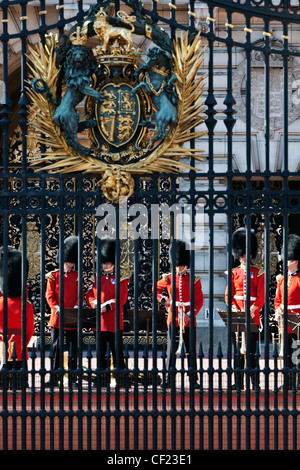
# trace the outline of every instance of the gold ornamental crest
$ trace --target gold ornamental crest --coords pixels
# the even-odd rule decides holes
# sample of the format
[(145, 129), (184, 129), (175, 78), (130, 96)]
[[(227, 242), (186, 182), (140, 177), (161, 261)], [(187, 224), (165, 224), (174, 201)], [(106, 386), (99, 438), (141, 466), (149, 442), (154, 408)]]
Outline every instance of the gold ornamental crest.
[[(133, 174), (172, 173), (192, 169), (180, 159), (192, 157), (202, 161), (199, 149), (187, 148), (183, 145), (193, 139), (202, 137), (205, 133), (196, 130), (204, 121), (202, 96), (205, 78), (198, 73), (202, 65), (204, 49), (200, 47), (199, 33), (191, 42), (186, 34), (172, 42), (166, 32), (143, 14), (143, 8), (140, 0), (126, 0), (126, 4), (132, 8), (132, 15), (119, 11), (116, 17), (110, 17), (105, 7), (111, 0), (107, 0), (90, 8), (87, 18), (73, 26), (69, 33), (58, 38), (48, 35), (44, 45), (40, 44), (29, 51), (30, 85), (30, 122), (28, 134), (31, 148), (35, 149), (29, 157), (31, 166), (43, 166), (43, 170), (61, 173), (89, 173), (102, 175), (100, 183), (104, 196), (116, 203), (120, 197), (129, 197), (134, 191)], [(133, 40), (133, 34), (144, 34), (155, 45), (145, 52), (135, 46)], [(84, 102), (84, 119), (78, 109)]]

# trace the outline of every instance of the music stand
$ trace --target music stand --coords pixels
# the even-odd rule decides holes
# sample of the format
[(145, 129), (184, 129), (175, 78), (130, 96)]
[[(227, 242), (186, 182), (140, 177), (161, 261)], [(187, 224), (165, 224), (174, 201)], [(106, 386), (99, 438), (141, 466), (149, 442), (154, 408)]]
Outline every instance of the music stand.
[(287, 317), (287, 323), (288, 325), (293, 331), (297, 336), (299, 338), (300, 317), (300, 314), (296, 313), (292, 313), (294, 314), (288, 314)]
[[(152, 325), (152, 310), (138, 310), (137, 320), (138, 322), (138, 331), (145, 331), (149, 332)], [(164, 310), (157, 310), (157, 331), (163, 331), (161, 332), (167, 331), (166, 319)], [(134, 331), (134, 310), (129, 309), (127, 312), (128, 314), (128, 318), (131, 330), (129, 331)]]
[[(246, 312), (240, 312), (232, 311), (231, 314), (231, 331), (234, 332), (242, 332), (246, 331)], [(220, 315), (226, 326), (227, 328), (228, 324), (228, 312), (225, 310), (217, 309), (217, 310)], [(250, 332), (258, 332), (258, 327), (250, 315)]]
[[(74, 308), (64, 308), (63, 318), (64, 324), (64, 328), (73, 328), (77, 329), (78, 325), (78, 309)], [(82, 308), (81, 312), (82, 316), (82, 328), (96, 328), (96, 309), (88, 308)]]

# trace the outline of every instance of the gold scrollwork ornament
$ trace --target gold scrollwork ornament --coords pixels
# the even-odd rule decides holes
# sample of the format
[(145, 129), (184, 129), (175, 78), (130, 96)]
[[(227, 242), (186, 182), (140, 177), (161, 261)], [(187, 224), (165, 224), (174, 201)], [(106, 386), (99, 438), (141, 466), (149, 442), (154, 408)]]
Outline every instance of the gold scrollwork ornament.
[(117, 167), (113, 168), (114, 169), (109, 169), (104, 172), (100, 182), (100, 186), (103, 193), (108, 200), (114, 201), (118, 201), (122, 198), (129, 198), (133, 194), (134, 190), (134, 180), (128, 172), (124, 171)]

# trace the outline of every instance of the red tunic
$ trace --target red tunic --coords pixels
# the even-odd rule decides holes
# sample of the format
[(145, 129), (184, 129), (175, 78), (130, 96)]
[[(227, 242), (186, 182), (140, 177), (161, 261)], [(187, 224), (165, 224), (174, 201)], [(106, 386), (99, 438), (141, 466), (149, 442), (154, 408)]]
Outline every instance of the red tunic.
[[(116, 309), (115, 286), (115, 275), (106, 275), (102, 274), (101, 277), (101, 290), (100, 299), (101, 305), (109, 305), (111, 309), (101, 314), (101, 331), (115, 332), (115, 315)], [(128, 294), (128, 283), (129, 279), (122, 279), (120, 282), (120, 330), (123, 330), (123, 311), (122, 307), (126, 302)], [(90, 307), (94, 309), (94, 303), (97, 299), (97, 284), (96, 279), (92, 279), (92, 281), (87, 292), (86, 297), (87, 302)]]
[[(49, 323), (50, 327), (59, 328), (59, 317), (56, 313), (56, 309), (55, 306), (59, 306), (59, 270), (55, 270), (47, 274), (46, 299), (51, 309), (51, 314)], [(73, 270), (68, 273), (64, 273), (64, 308), (73, 308), (78, 306), (78, 272)]]
[[(252, 266), (250, 268), (250, 310), (254, 316), (253, 318), (257, 326), (260, 326), (260, 312), (265, 302), (264, 285), (264, 273), (260, 273), (259, 268)], [(232, 307), (239, 311), (246, 312), (246, 270), (240, 266), (233, 269), (232, 272)], [(228, 306), (228, 285), (225, 292), (225, 301)]]
[[(190, 273), (186, 273), (183, 275), (176, 275), (176, 313), (175, 322), (176, 326), (179, 326), (178, 321), (178, 304), (183, 303), (185, 314), (190, 314)], [(170, 301), (170, 305), (168, 309), (167, 325), (170, 326), (172, 322), (172, 274), (165, 274), (157, 283), (157, 298), (160, 302), (163, 297), (163, 290), (167, 290)], [(200, 278), (195, 279), (194, 292), (194, 300), (195, 322), (196, 326), (196, 316), (199, 312), (203, 304), (203, 295), (201, 282)]]
[[(288, 275), (287, 288), (287, 314), (300, 314), (300, 272), (296, 273), (298, 274), (292, 275)], [(280, 309), (284, 310), (284, 277), (280, 276), (277, 286), (277, 289), (274, 303), (275, 307), (275, 310)], [(289, 325), (288, 327), (288, 333), (297, 333), (297, 331), (293, 331)]]
[[(15, 350), (18, 362), (22, 360), (22, 300), (20, 296), (15, 298), (7, 298), (7, 360), (9, 361), (13, 360), (12, 355), (15, 344)], [(28, 359), (28, 352), (27, 347), (31, 338), (32, 338), (34, 331), (34, 312), (32, 304), (27, 299), (26, 304), (26, 359)], [(3, 297), (0, 297), (0, 335), (2, 341), (4, 336), (2, 336), (3, 330)]]

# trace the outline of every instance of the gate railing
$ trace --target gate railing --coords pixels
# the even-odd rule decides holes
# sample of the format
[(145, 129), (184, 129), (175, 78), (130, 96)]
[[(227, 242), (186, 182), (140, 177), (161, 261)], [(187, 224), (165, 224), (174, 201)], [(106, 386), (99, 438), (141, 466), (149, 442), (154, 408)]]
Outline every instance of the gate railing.
[[(79, 237), (78, 260), (79, 293), (88, 288), (90, 275), (102, 272), (94, 254), (102, 245), (96, 234), (99, 222), (105, 223), (107, 213), (97, 211), (107, 203), (100, 189), (98, 175), (63, 175), (32, 171), (25, 157), (29, 153), (27, 138), (28, 114), (26, 54), (28, 44), (37, 34), (44, 43), (46, 33), (60, 31), (87, 15), (80, 0), (75, 15), (67, 18), (64, 1), (59, 1), (56, 21), (46, 15), (47, 1), (32, 6), (30, 2), (0, 2), (2, 13), (2, 69), (1, 136), (2, 142), (0, 235), (3, 248), (3, 279), (8, 277), (8, 245), (19, 248), (22, 254), (22, 360), (17, 363), (15, 348), (9, 365), (4, 359), (0, 373), (1, 387), (1, 449), (133, 449), (137, 450), (260, 449), (298, 449), (298, 368), (296, 359), (291, 370), (288, 366), (288, 309), (285, 301), (283, 318), (284, 332), (280, 339), (274, 315), (274, 300), (277, 274), (289, 274), (280, 256), (287, 258), (288, 233), (299, 233), (300, 198), (299, 193), (299, 162), (290, 143), (295, 137), (289, 126), (298, 120), (297, 89), (291, 88), (291, 61), (299, 59), (299, 53), (292, 46), (292, 26), (299, 24), (299, 2), (227, 1), (200, 2), (207, 7), (201, 33), (206, 50), (207, 86), (205, 92), (207, 138), (190, 144), (204, 148), (206, 159), (203, 164), (193, 161), (194, 171), (178, 175), (168, 174), (135, 177), (135, 193), (127, 203), (128, 224), (139, 215), (128, 210), (135, 204), (146, 211), (146, 237), (136, 237), (127, 253), (130, 270), (128, 305), (133, 311), (132, 346), (122, 345), (119, 320), (117, 320), (116, 350), (122, 348), (125, 361), (125, 370), (113, 364), (108, 350), (106, 371), (100, 368), (100, 310), (97, 310), (95, 348), (83, 347), (84, 329), (78, 328), (78, 364), (76, 369), (71, 369), (65, 354), (72, 358), (73, 350), (64, 351), (64, 337), (62, 327), (59, 333), (60, 350), (58, 380), (45, 387), (46, 382), (57, 373), (51, 366), (52, 349), (47, 346), (49, 311), (45, 301), (46, 273), (56, 268), (55, 258), (58, 251), (62, 267), (64, 238), (75, 233)], [(247, 228), (247, 269), (250, 273), (250, 230), (260, 228), (263, 242), (260, 252), (265, 274), (265, 305), (262, 319), (263, 327), (255, 353), (255, 366), (250, 369), (250, 292), (247, 288), (246, 329), (246, 359), (243, 363), (240, 351), (232, 340), (232, 313), (229, 306), (226, 333), (219, 342), (213, 313), (221, 304), (216, 272), (219, 268), (216, 254), (222, 252), (226, 257), (226, 268), (229, 277), (234, 267), (232, 256), (232, 234), (240, 225)], [(191, 350), (196, 350), (196, 358), (188, 364), (183, 350), (170, 370), (167, 366), (167, 342), (159, 343), (161, 335), (157, 328), (158, 312), (156, 285), (162, 274), (174, 271), (174, 252), (169, 259), (169, 247), (180, 222), (181, 235), (187, 226), (197, 247), (191, 251), (190, 278), (200, 275), (209, 317), (203, 334), (203, 311), (199, 324), (190, 328)], [(172, 0), (168, 19), (156, 1), (144, 6), (149, 16), (169, 29), (173, 39), (180, 30), (194, 34), (199, 26), (198, 2), (189, 1), (189, 14)], [(259, 55), (264, 83), (263, 128), (263, 156), (256, 167), (253, 156), (253, 98), (257, 90), (252, 85), (254, 54)], [(274, 57), (280, 60), (282, 115), (278, 130), (282, 136), (277, 167), (272, 143), (274, 117), (271, 113), (270, 63)], [(158, 204), (179, 208), (180, 215), (170, 211), (168, 237), (162, 237), (165, 221), (160, 213), (159, 238), (151, 238), (151, 217)], [(35, 316), (35, 333), (39, 338), (39, 347), (32, 345), (26, 359), (26, 295), (33, 301)], [(150, 340), (141, 352), (139, 345), (138, 312), (142, 309), (151, 310)], [(237, 66), (235, 56), (241, 50), (244, 55), (242, 91), (238, 108), (234, 76)], [(119, 275), (122, 269), (123, 227), (115, 225), (117, 246), (116, 271)], [(3, 294), (4, 299), (2, 335), (6, 343), (9, 335), (8, 321), (7, 288), (4, 281)], [(219, 216), (226, 215), (224, 244), (219, 248)], [(15, 89), (10, 54), (18, 61), (17, 73), (20, 84)], [(219, 47), (226, 51), (226, 65), (217, 63)], [(78, 321), (80, 326), (85, 301), (79, 296)], [(39, 19), (39, 24), (28, 22), (33, 7)], [(18, 28), (13, 29), (10, 17), (14, 17), (18, 11)], [(116, 281), (117, 303), (120, 309), (120, 284)], [(117, 222), (120, 218), (119, 206), (112, 205)], [(271, 250), (276, 251), (277, 261), (273, 270)], [(272, 35), (272, 25), (279, 30), (275, 41)], [(29, 281), (27, 285), (26, 258), (29, 262)], [(68, 379), (74, 374), (78, 378), (76, 385)], [(244, 151), (238, 153), (240, 134)], [(261, 33), (253, 39), (258, 23)], [(64, 315), (62, 307), (59, 320), (62, 326)], [(198, 261), (201, 253), (205, 254), (203, 264)], [(222, 165), (217, 162), (222, 147)], [(197, 246), (199, 231), (204, 236)], [(220, 76), (227, 82), (220, 85)], [(229, 299), (233, 295), (229, 284)], [(116, 10), (122, 7), (115, 1)], [(285, 281), (285, 299), (288, 287)]]

